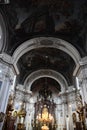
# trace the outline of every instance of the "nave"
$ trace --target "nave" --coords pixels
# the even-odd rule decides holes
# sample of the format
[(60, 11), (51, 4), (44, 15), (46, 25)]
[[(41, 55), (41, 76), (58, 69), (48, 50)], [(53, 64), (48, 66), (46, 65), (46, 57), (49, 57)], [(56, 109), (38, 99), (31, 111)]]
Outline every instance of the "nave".
[(0, 130), (87, 130), (87, 0), (0, 0)]

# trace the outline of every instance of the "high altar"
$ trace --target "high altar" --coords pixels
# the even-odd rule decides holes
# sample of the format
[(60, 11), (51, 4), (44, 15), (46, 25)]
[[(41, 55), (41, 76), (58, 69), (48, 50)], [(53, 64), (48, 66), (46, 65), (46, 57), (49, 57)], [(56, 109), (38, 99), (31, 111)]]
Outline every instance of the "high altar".
[(39, 130), (37, 129), (42, 130), (50, 130), (48, 129), (52, 130), (56, 130), (56, 122), (55, 111), (56, 105), (53, 100), (52, 98), (52, 94), (51, 91), (45, 88), (43, 89), (39, 92), (39, 97), (37, 97), (37, 101), (34, 105), (35, 109), (34, 119), (32, 119), (32, 126), (33, 130)]

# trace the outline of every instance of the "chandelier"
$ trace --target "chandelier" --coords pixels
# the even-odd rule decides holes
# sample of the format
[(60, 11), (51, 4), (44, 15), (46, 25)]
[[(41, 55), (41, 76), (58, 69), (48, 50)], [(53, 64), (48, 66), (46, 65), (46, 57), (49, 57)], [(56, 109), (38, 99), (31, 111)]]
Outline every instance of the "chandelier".
[(48, 123), (46, 122), (50, 123), (54, 121), (54, 120), (53, 116), (49, 113), (47, 108), (45, 104), (44, 107), (42, 111), (42, 113), (39, 113), (36, 118), (39, 122), (41, 122)]

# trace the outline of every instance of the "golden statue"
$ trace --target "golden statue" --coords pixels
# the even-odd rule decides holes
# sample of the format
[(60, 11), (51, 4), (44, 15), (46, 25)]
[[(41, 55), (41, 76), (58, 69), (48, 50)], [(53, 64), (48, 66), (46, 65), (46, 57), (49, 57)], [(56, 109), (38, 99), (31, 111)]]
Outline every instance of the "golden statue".
[(54, 120), (53, 116), (49, 113), (48, 108), (46, 106), (45, 104), (41, 114), (39, 114), (37, 119), (41, 122), (53, 122)]

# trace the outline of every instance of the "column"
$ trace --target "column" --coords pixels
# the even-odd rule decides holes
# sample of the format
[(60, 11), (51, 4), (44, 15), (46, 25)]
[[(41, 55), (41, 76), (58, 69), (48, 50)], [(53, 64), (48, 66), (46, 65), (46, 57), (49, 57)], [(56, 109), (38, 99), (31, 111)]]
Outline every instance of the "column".
[(66, 119), (66, 130), (70, 130), (69, 127), (69, 116), (67, 114)]
[(2, 89), (3, 87), (1, 98), (0, 104), (1, 102), (0, 111), (4, 113), (5, 113), (8, 101), (9, 95), (9, 91), (10, 87), (8, 86), (10, 86), (10, 82), (8, 77), (5, 77), (5, 81), (4, 79), (3, 84)]
[(65, 129), (65, 105), (64, 103), (62, 107), (63, 107), (62, 111), (63, 109), (63, 125)]
[(74, 130), (73, 126), (72, 113), (72, 104), (69, 104), (69, 123), (70, 129), (68, 130)]
[[(1, 93), (2, 91), (1, 95), (0, 100), (1, 98), (0, 103), (0, 112), (1, 112), (5, 113), (6, 111), (8, 101), (9, 95), (9, 89), (10, 83), (9, 78), (5, 76), (3, 82), (2, 86), (2, 90)], [(0, 128), (0, 130), (2, 129), (3, 122), (2, 121)]]
[(69, 127), (69, 113), (68, 108), (68, 104), (69, 103), (65, 104), (65, 111), (66, 109), (65, 116), (65, 120), (66, 126), (66, 130), (70, 130)]
[[(0, 63), (1, 74), (0, 75), (0, 79), (2, 82), (2, 84), (0, 92), (0, 112), (3, 112), (5, 114), (8, 102), (9, 94), (10, 94), (11, 86), (13, 85), (13, 81), (14, 77), (13, 74), (11, 77), (11, 71), (12, 71), (10, 66), (6, 65)], [(3, 122), (1, 122), (0, 125), (0, 130), (2, 130)]]

